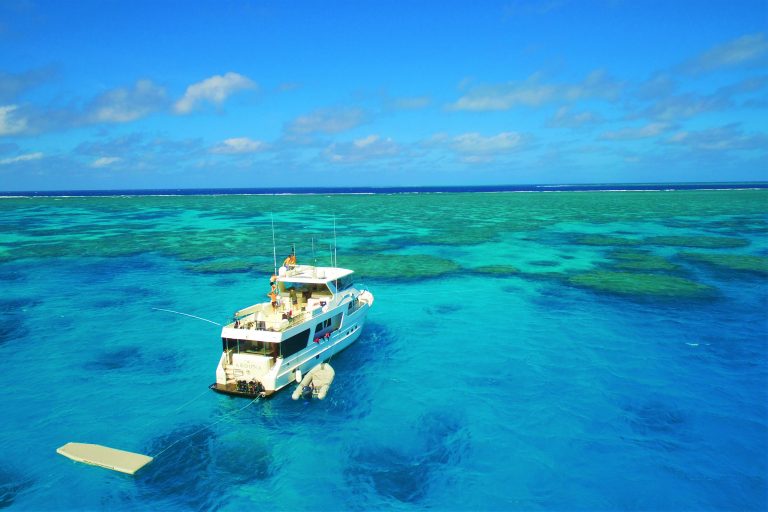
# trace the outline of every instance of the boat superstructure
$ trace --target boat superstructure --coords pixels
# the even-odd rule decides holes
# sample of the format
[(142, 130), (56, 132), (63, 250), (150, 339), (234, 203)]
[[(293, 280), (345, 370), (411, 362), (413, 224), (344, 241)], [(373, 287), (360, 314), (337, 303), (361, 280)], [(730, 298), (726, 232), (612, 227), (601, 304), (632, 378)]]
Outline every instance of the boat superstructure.
[(210, 386), (215, 391), (228, 394), (253, 397), (269, 395), (293, 382), (300, 381), (304, 374), (348, 346), (358, 338), (374, 299), (372, 293), (355, 285), (352, 270), (335, 267), (321, 267), (306, 265), (296, 265), (291, 268), (281, 267), (277, 276), (273, 276), (273, 300), (255, 304), (236, 312), (232, 322), (222, 328), (222, 353), (216, 372), (216, 382)]

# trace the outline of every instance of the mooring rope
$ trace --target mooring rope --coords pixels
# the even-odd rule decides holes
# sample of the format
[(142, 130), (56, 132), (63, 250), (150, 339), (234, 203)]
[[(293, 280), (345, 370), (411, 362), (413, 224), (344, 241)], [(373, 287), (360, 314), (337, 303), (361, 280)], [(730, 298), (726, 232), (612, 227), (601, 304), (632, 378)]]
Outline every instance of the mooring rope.
[(157, 458), (172, 447), (180, 442), (201, 432), (223, 421), (229, 417), (235, 414), (240, 412), (248, 407), (260, 399), (260, 397), (256, 397), (246, 405), (239, 409), (231, 412), (225, 415), (220, 419), (193, 432), (180, 438), (155, 455), (154, 454), (153, 458)]
[(207, 389), (192, 399), (175, 409), (174, 408), (174, 412), (177, 412), (181, 410), (204, 395), (210, 393), (210, 389)]

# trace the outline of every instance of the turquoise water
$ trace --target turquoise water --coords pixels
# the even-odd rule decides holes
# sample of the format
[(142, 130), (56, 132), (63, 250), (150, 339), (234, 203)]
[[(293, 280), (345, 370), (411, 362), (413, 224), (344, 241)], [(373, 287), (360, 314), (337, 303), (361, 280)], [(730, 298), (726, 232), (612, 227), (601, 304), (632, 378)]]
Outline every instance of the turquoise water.
[[(314, 510), (422, 509), (455, 510), (764, 510), (768, 505), (768, 319), (768, 190), (723, 191), (261, 196), (22, 198), (0, 200), (0, 368), (3, 464), (0, 468), (0, 506), (13, 509)], [(293, 402), (288, 391), (254, 404), (210, 392), (221, 345), (217, 326), (151, 308), (173, 309), (223, 322), (237, 309), (266, 298), (272, 263), (271, 216), (274, 211), (279, 257), (296, 241), (300, 263), (312, 263), (311, 242), (315, 237), (317, 264), (328, 264), (334, 214), (338, 229), (338, 264), (355, 269), (377, 298), (360, 341), (331, 361), (338, 374), (326, 402)], [(135, 478), (76, 463), (56, 454), (55, 449), (69, 441), (92, 442), (152, 455), (169, 448)]]

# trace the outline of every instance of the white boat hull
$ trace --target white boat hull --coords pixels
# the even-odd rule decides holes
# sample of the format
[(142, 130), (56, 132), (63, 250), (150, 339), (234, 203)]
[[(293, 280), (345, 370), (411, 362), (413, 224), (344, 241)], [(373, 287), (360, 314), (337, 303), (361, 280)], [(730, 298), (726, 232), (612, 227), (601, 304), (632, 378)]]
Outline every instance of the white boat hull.
[[(361, 306), (351, 314), (345, 315), (341, 326), (329, 336), (314, 341), (314, 329), (311, 330), (307, 347), (286, 358), (238, 353), (222, 353), (216, 373), (217, 378), (211, 389), (222, 393), (243, 396), (268, 396), (285, 387), (298, 381), (318, 364), (329, 361), (333, 356), (348, 347), (358, 339), (365, 323), (367, 314), (373, 301), (373, 297), (368, 291), (361, 295)], [(320, 322), (338, 314), (339, 309), (332, 309), (315, 319), (311, 323)], [(261, 387), (245, 389), (237, 386), (238, 381), (257, 382)], [(296, 330), (300, 331), (302, 326), (298, 326)]]

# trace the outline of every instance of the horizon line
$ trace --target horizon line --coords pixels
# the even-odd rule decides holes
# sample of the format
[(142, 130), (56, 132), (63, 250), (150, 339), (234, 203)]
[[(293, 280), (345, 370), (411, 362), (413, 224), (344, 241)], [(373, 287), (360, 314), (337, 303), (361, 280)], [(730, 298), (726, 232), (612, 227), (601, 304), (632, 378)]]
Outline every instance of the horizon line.
[(403, 185), (371, 186), (367, 185), (355, 186), (283, 187), (276, 186), (258, 187), (173, 187), (147, 188), (109, 188), (25, 190), (0, 190), (0, 196), (47, 195), (53, 195), (57, 193), (108, 193), (112, 194), (138, 192), (171, 192), (220, 191), (259, 191), (258, 195), (265, 195), (292, 192), (313, 191), (310, 193), (329, 193), (333, 191), (337, 193), (352, 192), (361, 190), (370, 191), (434, 191), (457, 190), (480, 191), (484, 190), (499, 191), (516, 191), (535, 190), (545, 188), (625, 186), (629, 187), (650, 186), (658, 187), (665, 185), (690, 187), (699, 185), (709, 187), (720, 185), (741, 185), (758, 186), (758, 188), (768, 188), (768, 181), (674, 181), (652, 182), (610, 182), (564, 183), (510, 184), (471, 185)]

